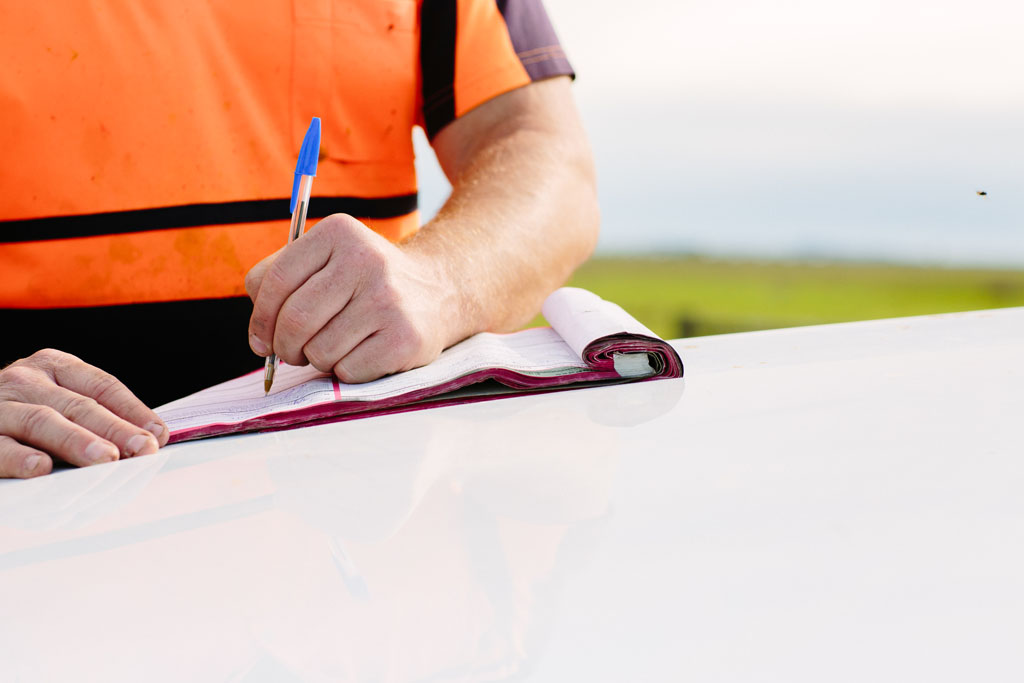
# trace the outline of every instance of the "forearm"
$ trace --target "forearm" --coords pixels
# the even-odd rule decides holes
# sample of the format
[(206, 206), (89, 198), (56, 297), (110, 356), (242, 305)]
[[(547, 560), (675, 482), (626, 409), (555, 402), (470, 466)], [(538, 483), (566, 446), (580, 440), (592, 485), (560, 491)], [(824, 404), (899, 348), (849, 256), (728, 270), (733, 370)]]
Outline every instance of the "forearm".
[(488, 104), (469, 114), (478, 116), (474, 123), (487, 128), (489, 134), (467, 143), (464, 134), (457, 144), (442, 131), (435, 144), (451, 172), (452, 194), (437, 216), (401, 248), (408, 253), (432, 261), (444, 286), (447, 310), (451, 312), (450, 344), (479, 331), (507, 331), (519, 327), (535, 315), (547, 294), (562, 284), (593, 250), (599, 223), (593, 165), (589, 148), (565, 81), (541, 82), (505, 95), (505, 103)]

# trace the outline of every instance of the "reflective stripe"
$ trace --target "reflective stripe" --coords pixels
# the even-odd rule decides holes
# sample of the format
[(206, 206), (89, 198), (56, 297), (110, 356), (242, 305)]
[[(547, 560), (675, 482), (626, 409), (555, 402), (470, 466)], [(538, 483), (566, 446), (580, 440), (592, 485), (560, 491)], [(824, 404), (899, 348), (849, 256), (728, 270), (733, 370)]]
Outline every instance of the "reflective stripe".
[[(288, 214), (289, 199), (273, 199), (213, 204), (198, 204), (95, 214), (47, 217), (0, 222), (0, 243), (65, 239), (209, 225), (260, 222), (277, 219)], [(379, 219), (400, 217), (416, 210), (417, 194), (396, 197), (374, 198), (340, 197), (312, 197), (307, 214), (307, 218), (322, 218), (339, 212), (359, 217)]]
[[(0, 261), (3, 265), (3, 275), (0, 279), (0, 308), (52, 308), (245, 296), (244, 276), (252, 266), (284, 245), (288, 228), (288, 220), (186, 228), (60, 240), (0, 244)], [(383, 219), (364, 219), (366, 225), (393, 241), (400, 241), (417, 231), (420, 215), (415, 212), (405, 216)]]

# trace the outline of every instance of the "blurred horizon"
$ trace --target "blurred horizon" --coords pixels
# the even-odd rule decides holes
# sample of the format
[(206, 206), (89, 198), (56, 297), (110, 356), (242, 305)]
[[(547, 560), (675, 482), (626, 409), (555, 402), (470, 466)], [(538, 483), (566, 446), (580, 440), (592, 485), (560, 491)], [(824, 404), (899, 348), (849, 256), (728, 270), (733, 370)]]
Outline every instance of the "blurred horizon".
[[(1020, 184), (1024, 163), (1024, 45), (1024, 5), (1002, 0), (953, 1), (889, 0), (777, 0), (771, 3), (743, 0), (724, 3), (654, 0), (629, 7), (607, 0), (546, 0), (548, 12), (578, 74), (574, 89), (597, 163), (603, 226), (597, 254), (703, 255), (727, 258), (805, 259), (1016, 268), (1024, 266), (1024, 192)], [(416, 134), (423, 219), (437, 211), (449, 189), (423, 136)]]

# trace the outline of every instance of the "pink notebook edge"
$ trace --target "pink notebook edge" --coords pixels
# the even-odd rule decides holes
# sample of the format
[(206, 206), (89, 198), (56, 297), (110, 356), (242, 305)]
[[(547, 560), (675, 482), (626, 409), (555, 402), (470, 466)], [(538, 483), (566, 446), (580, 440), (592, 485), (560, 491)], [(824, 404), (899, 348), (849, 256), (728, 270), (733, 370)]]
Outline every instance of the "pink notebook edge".
[[(604, 336), (589, 344), (584, 351), (584, 359), (592, 368), (571, 374), (537, 377), (502, 369), (490, 369), (468, 374), (443, 383), (384, 400), (367, 402), (346, 402), (332, 401), (294, 410), (280, 412), (230, 423), (214, 423), (170, 432), (168, 445), (193, 440), (244, 433), (277, 431), (350, 420), (521, 396), (620, 383), (630, 383), (682, 377), (685, 370), (677, 351), (665, 340), (632, 334)], [(654, 375), (641, 378), (622, 378), (613, 369), (612, 353), (646, 352), (660, 361)], [(488, 380), (494, 380), (507, 387), (507, 391), (477, 395), (460, 396), (445, 399), (444, 395)], [(336, 399), (340, 395), (337, 380), (334, 385)]]

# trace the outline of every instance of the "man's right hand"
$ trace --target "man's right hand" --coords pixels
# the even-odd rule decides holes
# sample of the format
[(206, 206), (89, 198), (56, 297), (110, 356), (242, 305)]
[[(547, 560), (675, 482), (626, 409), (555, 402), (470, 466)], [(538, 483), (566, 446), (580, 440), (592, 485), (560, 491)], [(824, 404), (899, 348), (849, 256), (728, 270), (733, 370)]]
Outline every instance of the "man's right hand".
[(55, 457), (77, 466), (90, 465), (154, 452), (168, 441), (169, 432), (162, 420), (113, 376), (66, 353), (47, 348), (0, 370), (0, 477), (27, 478), (49, 473)]

